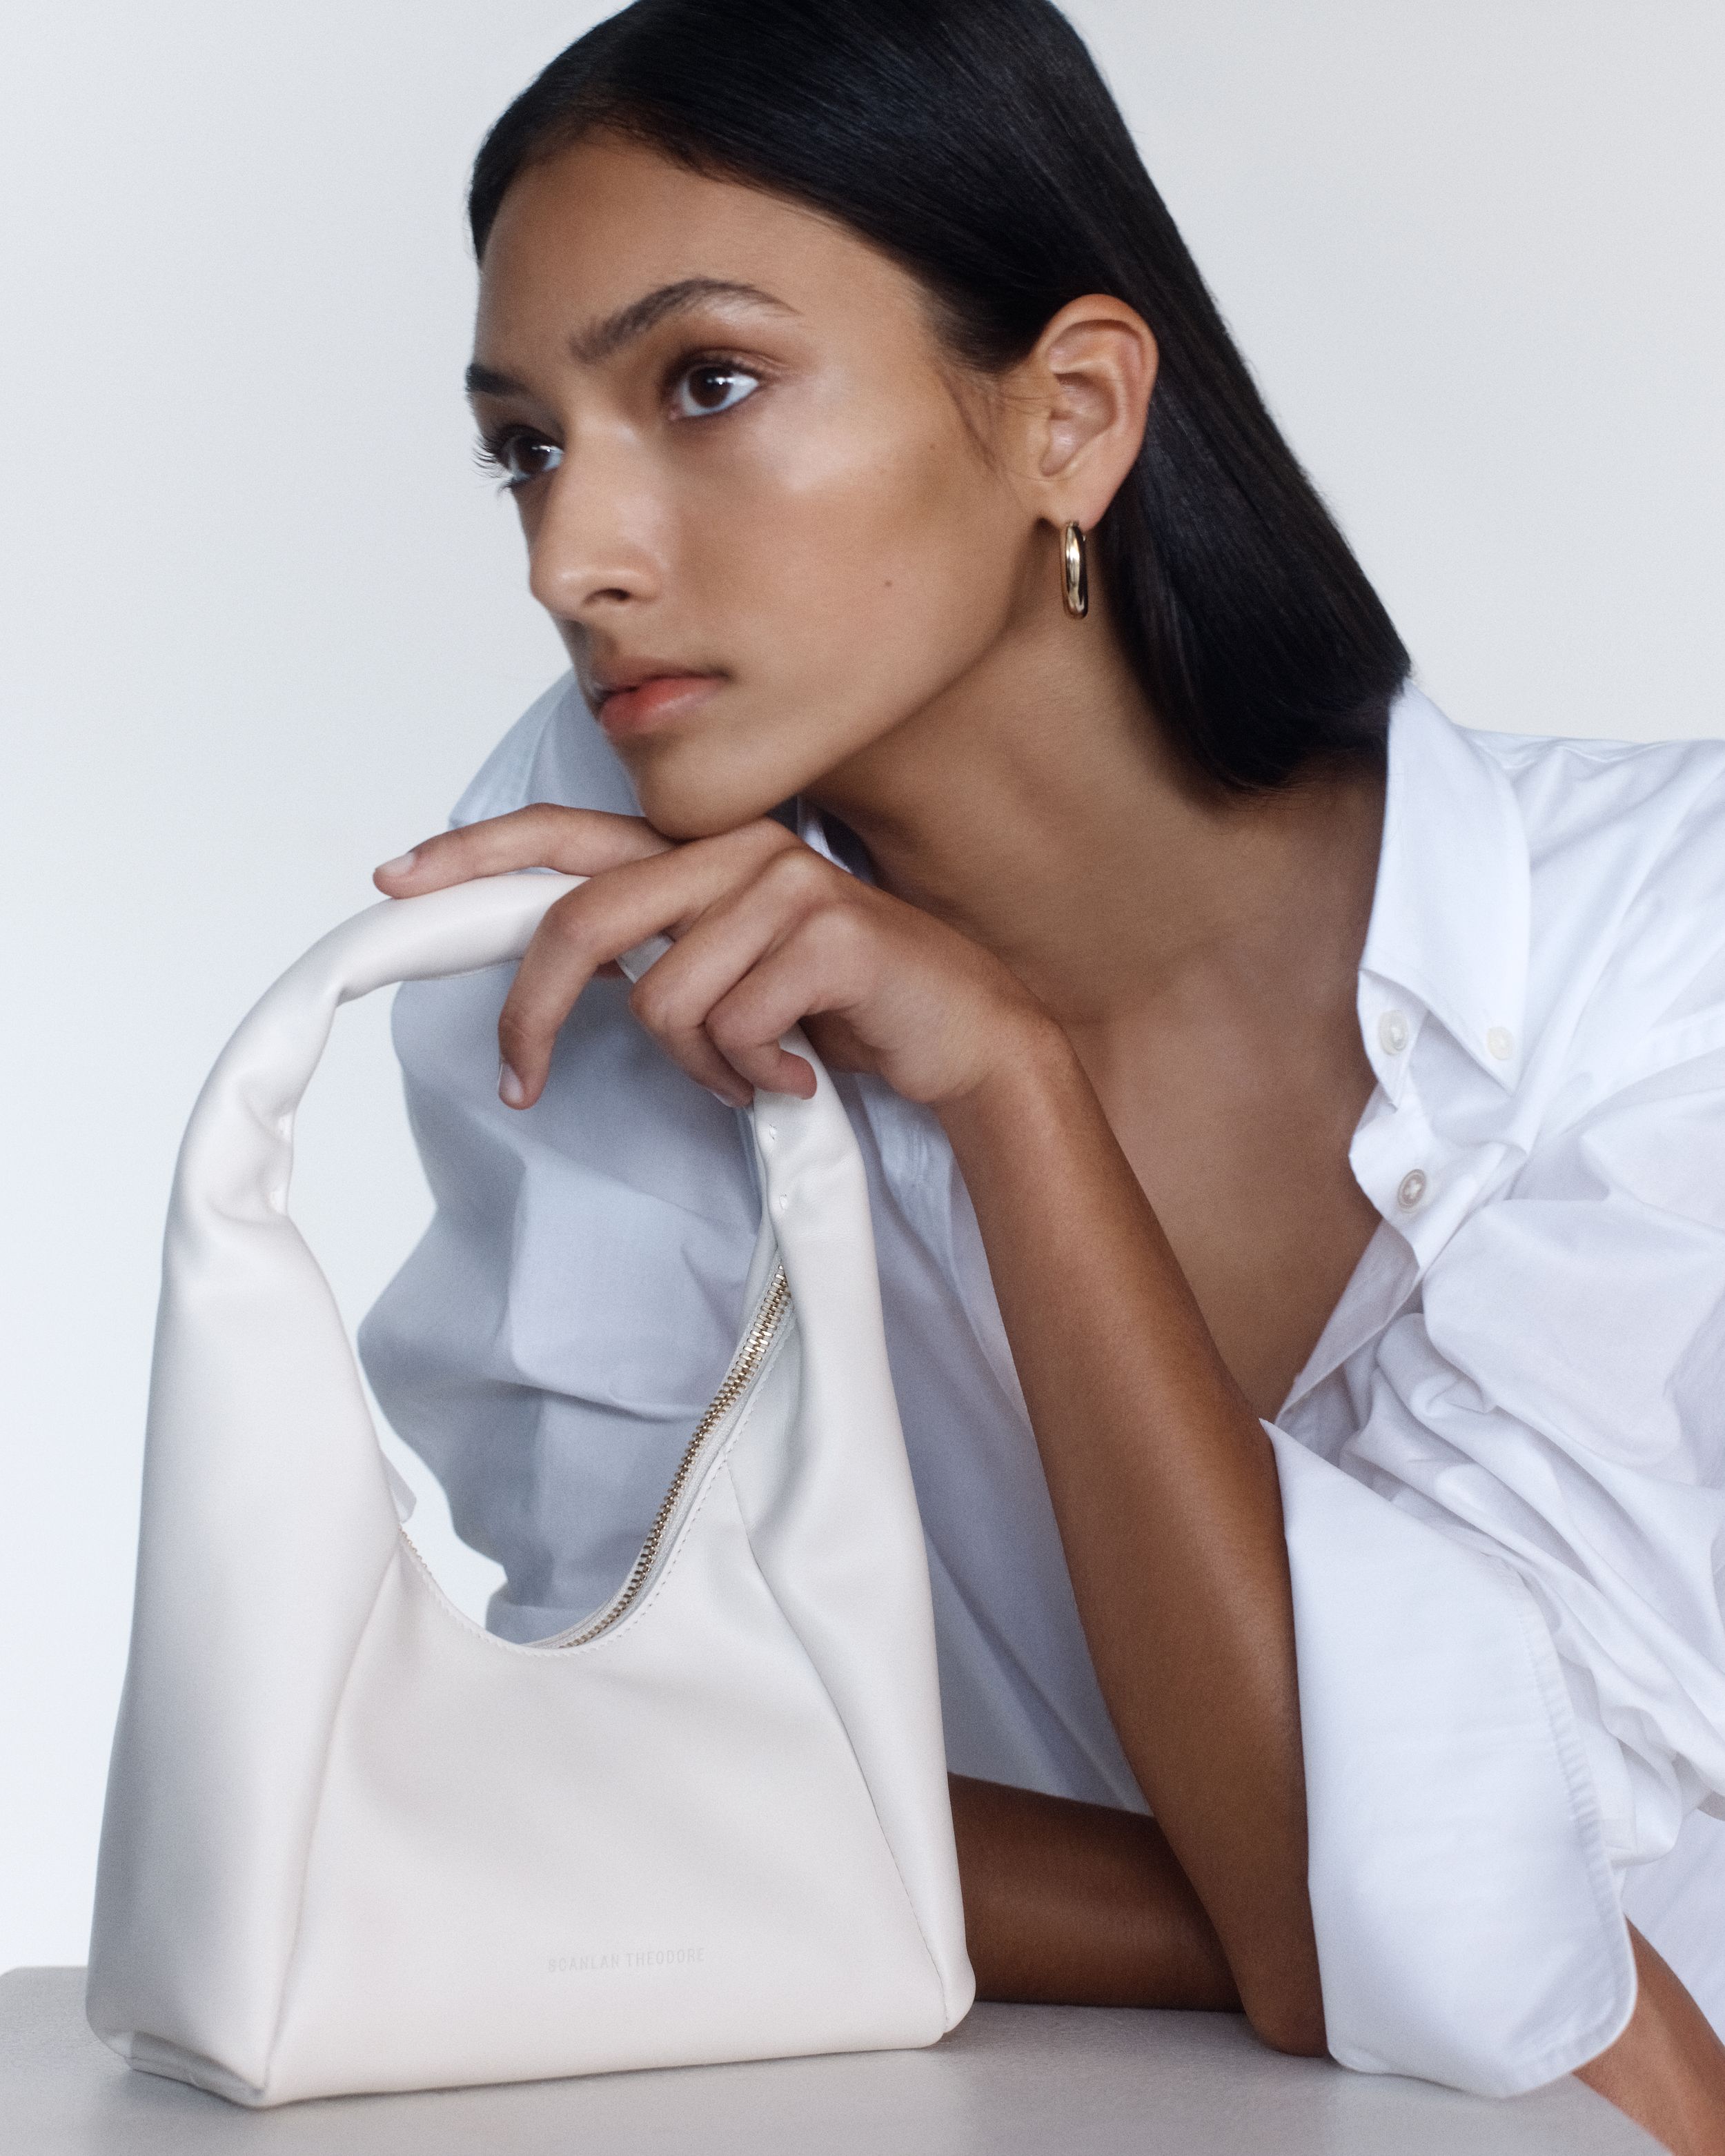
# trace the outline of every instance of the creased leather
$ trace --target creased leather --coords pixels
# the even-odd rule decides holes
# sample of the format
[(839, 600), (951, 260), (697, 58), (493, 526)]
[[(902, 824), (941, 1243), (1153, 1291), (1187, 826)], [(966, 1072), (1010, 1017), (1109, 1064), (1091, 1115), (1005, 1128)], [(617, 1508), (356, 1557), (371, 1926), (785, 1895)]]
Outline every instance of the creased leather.
[(813, 1101), (761, 1095), (753, 1115), (765, 1194), (754, 1286), (782, 1253), (795, 1305), (742, 1417), (703, 1470), (653, 1584), (617, 1627), (583, 1647), (520, 1646), (484, 1633), (446, 1603), (406, 1541), (338, 1311), (285, 1209), (292, 1116), (341, 1003), (390, 982), (466, 971), (519, 956), (545, 909), (577, 880), (538, 874), (498, 877), (372, 909), (326, 937), (264, 996), (225, 1050), (193, 1112), (171, 1199), (147, 1437), (136, 1607), (103, 1829), (88, 2001), (92, 2026), (133, 2063), (256, 2106), (323, 2095), (934, 2042), (972, 2001), (947, 1791), (926, 1559), (886, 1355), (864, 1172), (845, 1109), (800, 1034), (786, 1039), (819, 1072)]

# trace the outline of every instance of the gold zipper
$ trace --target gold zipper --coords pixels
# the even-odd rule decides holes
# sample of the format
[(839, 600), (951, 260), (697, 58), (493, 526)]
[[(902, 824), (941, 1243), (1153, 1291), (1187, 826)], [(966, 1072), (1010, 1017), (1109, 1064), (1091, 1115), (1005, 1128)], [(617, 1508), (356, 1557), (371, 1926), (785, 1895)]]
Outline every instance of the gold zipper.
[(740, 1402), (758, 1370), (792, 1302), (783, 1263), (778, 1266), (721, 1385), (692, 1433), (639, 1554), (621, 1590), (599, 1616), (583, 1629), (546, 1644), (563, 1650), (585, 1645), (616, 1625), (638, 1598), (654, 1565), (676, 1506), (705, 1447), (717, 1425)]

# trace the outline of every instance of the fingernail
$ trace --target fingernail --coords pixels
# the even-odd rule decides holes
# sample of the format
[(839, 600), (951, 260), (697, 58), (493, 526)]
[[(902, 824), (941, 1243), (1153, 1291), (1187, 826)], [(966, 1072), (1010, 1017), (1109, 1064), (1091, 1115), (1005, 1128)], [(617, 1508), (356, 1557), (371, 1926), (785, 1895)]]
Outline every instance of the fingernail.
[(404, 875), (413, 869), (417, 858), (417, 848), (380, 865), (376, 873), (394, 876)]
[(498, 1089), (500, 1096), (505, 1103), (513, 1108), (521, 1108), (526, 1103), (526, 1088), (521, 1079), (507, 1061), (500, 1064)]
[(747, 1100), (728, 1095), (712, 1088), (708, 1088), (711, 1096), (722, 1106), (729, 1110), (741, 1109), (751, 1105)]

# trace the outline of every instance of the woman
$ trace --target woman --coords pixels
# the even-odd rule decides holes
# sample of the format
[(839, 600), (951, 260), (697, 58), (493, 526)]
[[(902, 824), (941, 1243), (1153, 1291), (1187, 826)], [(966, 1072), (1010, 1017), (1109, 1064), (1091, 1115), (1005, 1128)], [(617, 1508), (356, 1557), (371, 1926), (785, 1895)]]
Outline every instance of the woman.
[[(1505, 2093), (1575, 2069), (1676, 2149), (1725, 2150), (1725, 2051), (1684, 1985), (1624, 1913), (1624, 1889), (1698, 1982), (1721, 1977), (1683, 1928), (1724, 1907), (1725, 1712), (1717, 1367), (1725, 1300), (1725, 949), (1718, 752), (1465, 736), (1416, 694), (1394, 628), (1271, 422), (1080, 41), (1041, 0), (640, 0), (554, 61), (487, 139), (470, 198), (482, 280), (470, 393), (575, 674), (521, 721), (439, 835), (377, 872), (391, 896), (536, 864), (592, 879), (552, 909), (517, 972), (404, 991), (397, 1029), (439, 1218), (362, 1339), (384, 1406), (445, 1480), (459, 1530), (507, 1567), (492, 1623), (522, 1639), (570, 1624), (617, 1584), (735, 1333), (755, 1201), (732, 1109), (812, 1081), (778, 1037), (798, 1020), (842, 1081), (870, 1169), (891, 1347), (931, 1550), (967, 1924), (983, 1996), (1241, 2008), (1269, 2044)], [(584, 988), (657, 932), (675, 941), (637, 987)]]

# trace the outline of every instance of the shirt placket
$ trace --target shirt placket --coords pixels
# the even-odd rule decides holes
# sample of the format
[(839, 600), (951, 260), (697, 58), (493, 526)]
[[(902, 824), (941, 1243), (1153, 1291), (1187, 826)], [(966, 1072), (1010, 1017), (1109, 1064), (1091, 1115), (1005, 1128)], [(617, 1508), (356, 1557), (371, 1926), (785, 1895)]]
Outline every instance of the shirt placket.
[(1405, 1304), (1445, 1231), (1441, 1224), (1454, 1153), (1432, 1125), (1413, 1070), (1414, 1050), (1429, 1019), (1422, 1003), (1392, 983), (1363, 973), (1358, 993), (1362, 1042), (1378, 1081), (1350, 1142), (1349, 1162), (1357, 1183), (1376, 1208), (1382, 1224), (1359, 1260), (1309, 1360), (1296, 1380), (1280, 1413), (1286, 1419), (1329, 1377), (1377, 1336)]

